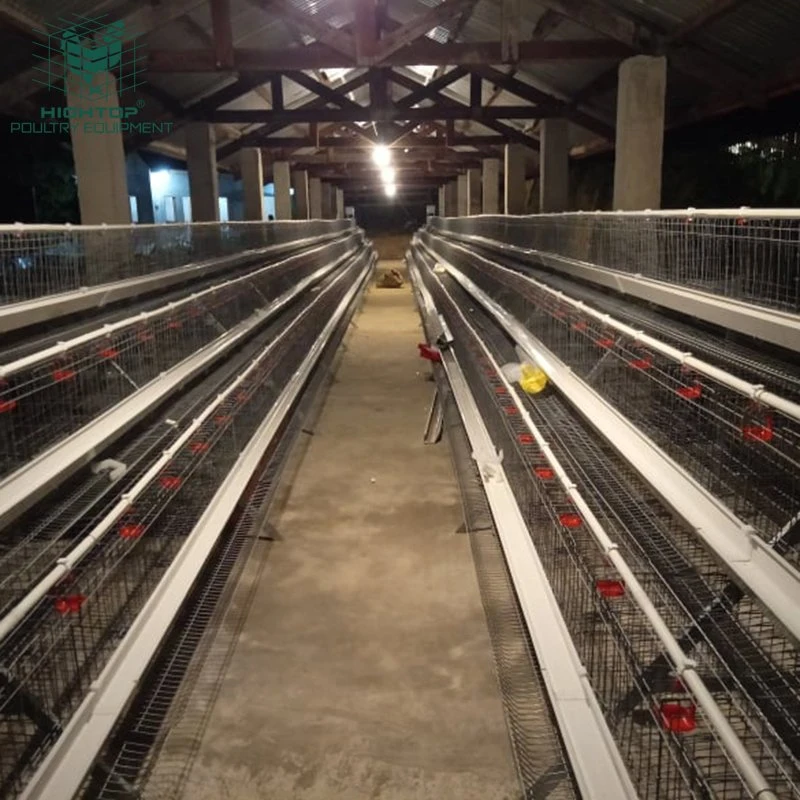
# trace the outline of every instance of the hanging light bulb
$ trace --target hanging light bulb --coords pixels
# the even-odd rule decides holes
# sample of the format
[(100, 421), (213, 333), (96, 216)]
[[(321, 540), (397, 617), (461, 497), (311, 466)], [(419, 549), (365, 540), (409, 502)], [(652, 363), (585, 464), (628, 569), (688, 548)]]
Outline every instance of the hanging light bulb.
[(396, 172), (394, 168), (390, 166), (387, 166), (380, 169), (380, 175), (381, 179), (384, 184), (392, 184), (395, 182)]
[(375, 164), (379, 167), (388, 167), (391, 162), (391, 156), (389, 148), (384, 145), (376, 145), (373, 151), (372, 157)]

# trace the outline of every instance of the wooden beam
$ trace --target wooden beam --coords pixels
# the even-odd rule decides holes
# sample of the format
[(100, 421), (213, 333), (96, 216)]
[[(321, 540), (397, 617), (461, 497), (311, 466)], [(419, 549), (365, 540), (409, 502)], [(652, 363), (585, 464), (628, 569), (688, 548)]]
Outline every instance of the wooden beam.
[(176, 21), (192, 36), (198, 40), (203, 47), (214, 48), (214, 37), (202, 25), (197, 22), (189, 14), (185, 14)]
[(290, 70), (283, 73), (285, 77), (318, 96), (327, 102), (332, 103), (342, 108), (361, 108), (358, 104), (349, 99), (345, 94), (322, 83), (307, 75), (301, 71)]
[(457, 66), (425, 85), (420, 84), (393, 71), (389, 75), (389, 79), (410, 90), (410, 94), (395, 103), (400, 107), (408, 107), (413, 106), (425, 99), (434, 99), (442, 89), (469, 74), (469, 70), (462, 66)]
[(470, 76), (470, 106), (473, 108), (480, 108), (482, 105), (482, 94), (483, 80), (480, 74), (472, 72)]
[[(286, 69), (303, 70), (356, 67), (355, 59), (318, 42), (302, 48), (298, 47), (283, 50), (235, 49), (234, 54), (234, 66), (237, 71), (265, 70), (278, 71)], [(456, 43), (445, 45), (426, 39), (415, 43), (391, 55), (381, 62), (382, 66), (411, 66), (419, 64), (440, 65), (478, 65), (503, 63), (500, 42)], [(591, 59), (616, 59), (625, 57), (630, 52), (624, 45), (606, 40), (554, 40), (520, 42), (519, 48), (520, 62), (527, 62)], [(153, 73), (218, 72), (213, 51), (205, 49), (175, 50), (151, 49), (148, 54), (148, 70)]]
[(467, 6), (471, 4), (471, 0), (446, 0), (411, 20), (397, 29), (387, 36), (380, 42), (375, 58), (375, 63), (385, 62), (388, 57), (425, 35), (430, 30), (451, 20), (463, 11)]
[(355, 45), (352, 35), (345, 31), (333, 28), (324, 21), (327, 14), (309, 14), (299, 9), (289, 0), (265, 0), (258, 5), (271, 12), (274, 16), (296, 27), (309, 36), (348, 57), (351, 63), (355, 63), (356, 52)]
[(284, 99), (282, 77), (280, 74), (271, 76), (270, 80), (271, 102), (271, 108), (276, 111), (282, 111), (284, 108)]
[(212, 26), (214, 43), (216, 69), (232, 70), (234, 64), (233, 43), (233, 37), (231, 23), (231, 17), (230, 0), (210, 0)]
[(625, 44), (630, 52), (651, 51), (656, 44), (656, 38), (651, 28), (614, 9), (610, 4), (596, 0), (539, 0), (541, 5), (617, 42)]
[(360, 65), (369, 65), (374, 61), (378, 38), (378, 25), (376, 11), (375, 0), (355, 0), (355, 51), (356, 63)]
[(516, 63), (519, 59), (520, 10), (520, 0), (502, 0), (501, 15), (501, 52), (503, 63)]
[(745, 94), (750, 93), (754, 78), (735, 65), (688, 43), (680, 49), (669, 49), (669, 37), (655, 26), (642, 21), (634, 15), (611, 8), (609, 4), (600, 0), (540, 0), (543, 5), (629, 48), (628, 56), (640, 52), (655, 54), (667, 53), (672, 66), (684, 73), (717, 88), (727, 88), (732, 82), (739, 83)]
[[(491, 82), (509, 92), (523, 99), (533, 103), (552, 104), (560, 100), (540, 90), (513, 77), (506, 75), (491, 67), (480, 67), (472, 69), (474, 73), (478, 73)], [(614, 139), (614, 127), (602, 120), (578, 109), (572, 103), (565, 106), (564, 116), (576, 124), (580, 125), (597, 134), (609, 139)]]
[[(366, 137), (362, 139), (354, 136), (321, 136), (318, 142), (309, 137), (290, 137), (270, 136), (261, 140), (260, 146), (274, 151), (293, 150), (316, 147), (329, 151), (328, 155), (343, 151), (361, 153), (366, 158), (371, 158), (371, 151), (377, 140)], [(424, 136), (411, 133), (386, 145), (399, 151), (409, 150), (409, 157), (416, 157), (418, 153), (439, 158), (467, 156), (474, 157), (481, 153), (451, 150), (451, 145), (445, 143), (443, 137), (433, 136)], [(452, 141), (452, 146), (467, 146), (475, 148), (491, 146), (502, 146), (507, 142), (502, 135), (479, 135), (473, 136), (455, 135)], [(359, 129), (360, 136), (364, 135), (364, 131)]]
[(553, 104), (501, 106), (473, 108), (457, 103), (450, 105), (409, 108), (388, 107), (384, 109), (360, 106), (341, 108), (292, 109), (281, 111), (263, 110), (216, 110), (205, 116), (207, 121), (217, 123), (240, 124), (278, 124), (285, 126), (294, 124), (336, 122), (374, 122), (378, 123), (438, 120), (457, 120), (470, 119), (480, 122), (487, 120), (524, 119), (531, 120), (564, 116), (566, 108), (565, 103)]
[[(177, 120), (177, 124), (173, 126), (173, 131), (178, 130), (184, 124), (193, 120), (203, 120), (205, 116), (214, 110), (231, 102), (248, 93), (264, 83), (269, 82), (271, 78), (270, 74), (253, 74), (240, 78), (190, 105), (182, 108), (179, 113), (177, 109), (172, 110), (172, 116)], [(158, 138), (158, 134), (139, 134), (128, 139), (125, 143), (126, 149), (130, 151), (146, 146)]]
[(696, 14), (685, 21), (667, 35), (667, 39), (672, 45), (687, 39), (701, 29), (716, 21), (735, 10), (747, 0), (708, 0), (707, 4)]
[[(273, 122), (260, 128), (245, 134), (234, 142), (227, 143), (217, 148), (217, 159), (221, 160), (234, 154), (243, 147), (260, 145), (261, 140), (285, 127), (287, 123), (277, 123)], [(344, 95), (364, 85), (369, 80), (368, 71), (353, 77), (339, 87), (339, 91)], [(301, 106), (298, 110), (319, 108), (324, 107), (326, 100), (317, 97)]]
[(494, 130), (501, 134), (506, 143), (518, 143), (538, 152), (540, 148), (539, 141), (517, 129), (499, 121), (485, 120), (480, 121), (484, 126)]

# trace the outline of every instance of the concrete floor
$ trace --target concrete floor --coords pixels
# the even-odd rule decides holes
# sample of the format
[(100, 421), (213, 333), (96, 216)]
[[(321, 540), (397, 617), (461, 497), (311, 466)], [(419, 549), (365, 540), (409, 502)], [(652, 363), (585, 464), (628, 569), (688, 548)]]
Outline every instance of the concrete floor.
[[(445, 444), (425, 447), (421, 439), (432, 388), (415, 347), (422, 336), (410, 289), (372, 289), (346, 340), (346, 353), (286, 497), (269, 521), (280, 537), (271, 549), (184, 793), (186, 800), (359, 800), (370, 798), (385, 800), (510, 800), (519, 794), (468, 538), (455, 532), (461, 523), (460, 503)], [(382, 267), (400, 266), (399, 262), (383, 262)]]

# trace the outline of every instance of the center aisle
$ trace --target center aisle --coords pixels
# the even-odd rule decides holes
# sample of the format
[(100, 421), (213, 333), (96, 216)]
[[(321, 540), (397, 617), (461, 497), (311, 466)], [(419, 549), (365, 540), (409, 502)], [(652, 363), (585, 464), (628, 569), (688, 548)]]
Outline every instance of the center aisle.
[[(432, 389), (415, 348), (422, 334), (409, 287), (371, 290), (345, 341), (346, 351), (284, 502), (268, 521), (278, 538), (271, 548), (184, 793), (185, 800), (473, 800), (510, 800), (519, 794), (468, 538), (456, 532), (461, 523), (460, 499), (445, 444), (424, 446), (422, 434)], [(401, 264), (383, 262), (383, 269)]]

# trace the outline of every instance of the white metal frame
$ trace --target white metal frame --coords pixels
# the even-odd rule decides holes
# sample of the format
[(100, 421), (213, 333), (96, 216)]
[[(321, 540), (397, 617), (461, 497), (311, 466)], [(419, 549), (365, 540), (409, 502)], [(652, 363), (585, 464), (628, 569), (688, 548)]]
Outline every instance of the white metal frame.
[[(7, 378), (21, 370), (30, 368), (41, 362), (61, 356), (75, 348), (105, 337), (131, 326), (140, 324), (168, 314), (173, 314), (182, 307), (197, 302), (214, 293), (288, 266), (294, 261), (300, 261), (320, 254), (328, 245), (321, 245), (279, 261), (273, 262), (231, 279), (220, 282), (200, 291), (189, 294), (182, 298), (163, 305), (102, 326), (96, 329), (35, 352), (11, 362), (0, 364), (0, 378)], [(356, 252), (352, 247), (344, 257), (349, 257)]]
[[(146, 490), (159, 474), (183, 448), (195, 433), (237, 389), (281, 341), (292, 335), (295, 326), (302, 317), (298, 317), (266, 346), (224, 391), (220, 392), (192, 421), (185, 430), (161, 455), (74, 548), (60, 558), (55, 566), (13, 607), (0, 620), (0, 644), (27, 615), (63, 577), (67, 574), (111, 531), (122, 516)], [(336, 281), (315, 297), (310, 311), (345, 275), (337, 276)]]
[(720, 561), (734, 578), (748, 590), (796, 641), (800, 641), (800, 573), (770, 547), (751, 526), (741, 520), (717, 498), (707, 491), (647, 436), (579, 378), (519, 322), (451, 263), (433, 251), (429, 251), (447, 271), (501, 326), (533, 362), (538, 364), (565, 396), (595, 428), (637, 471)]
[(514, 386), (505, 376), (502, 369), (441, 281), (433, 275), (445, 295), (449, 297), (464, 324), (480, 343), (483, 353), (519, 410), (520, 417), (534, 438), (542, 453), (593, 536), (595, 542), (625, 583), (626, 590), (647, 619), (657, 637), (662, 644), (675, 671), (698, 702), (715, 734), (753, 796), (763, 800), (778, 800), (769, 783), (757, 766), (718, 705), (695, 668), (696, 662), (685, 653), (645, 590), (609, 535), (602, 526), (553, 452), (549, 444), (531, 418), (519, 393)]
[[(442, 363), (469, 440), (520, 604), (542, 671), (542, 675), (583, 799), (600, 800), (638, 797), (572, 640), (521, 512), (509, 484), (498, 453), (484, 424), (460, 366), (452, 350), (447, 349), (441, 352)], [(422, 281), (416, 266), (409, 260), (409, 271), (424, 313), (438, 333), (447, 330), (438, 314), (433, 299)]]
[[(441, 231), (437, 233), (447, 238), (481, 245), (494, 250), (537, 259), (561, 273), (580, 278), (679, 312), (697, 317), (718, 325), (800, 353), (800, 316), (793, 314), (724, 297), (613, 269), (531, 248), (525, 248), (477, 235)], [(619, 214), (630, 213), (636, 216), (649, 216), (644, 212), (618, 212)], [(609, 213), (613, 216), (613, 212), (595, 212), (595, 214)], [(571, 215), (543, 215), (556, 217)]]
[(71, 800), (79, 787), (127, 704), (234, 510), (244, 489), (300, 393), (323, 350), (356, 294), (361, 291), (374, 265), (374, 255), (337, 307), (299, 367), (217, 491), (153, 593), (48, 755), (20, 796), (20, 800)]
[[(342, 232), (335, 232), (317, 237), (311, 237), (190, 264), (152, 274), (42, 297), (17, 303), (0, 305), (0, 334), (5, 333), (39, 323), (51, 321), (59, 317), (106, 305), (135, 296), (213, 274), (223, 269), (247, 263), (255, 258), (283, 253), (343, 237)], [(357, 233), (354, 228), (348, 235)]]
[(97, 418), (30, 461), (0, 482), (0, 530), (20, 515), (61, 481), (89, 462), (100, 452), (177, 389), (227, 353), (235, 345), (272, 318), (297, 296), (353, 256), (351, 251), (339, 259), (317, 270), (260, 310), (222, 335), (216, 340), (151, 381)]
[(604, 312), (599, 311), (582, 301), (576, 299), (537, 280), (530, 275), (518, 272), (488, 258), (461, 245), (447, 241), (448, 245), (513, 277), (520, 278), (562, 302), (599, 321), (605, 326), (616, 330), (681, 365), (689, 367), (696, 373), (704, 375), (742, 395), (780, 412), (796, 421), (800, 421), (800, 405), (772, 392), (766, 391), (764, 386), (751, 383), (694, 356), (689, 352), (685, 352), (619, 320)]

